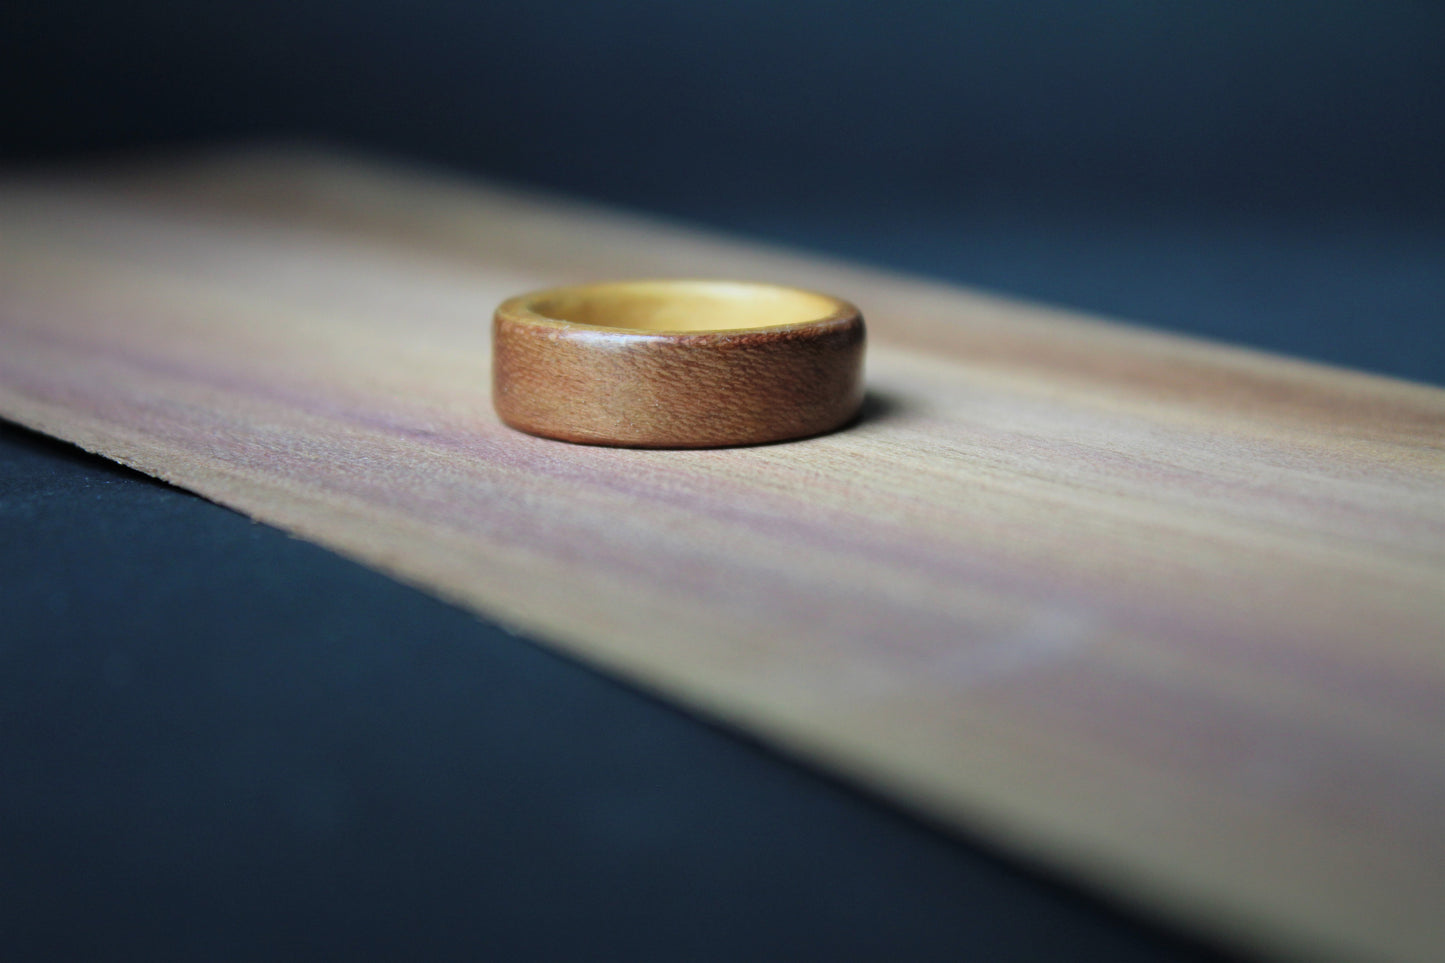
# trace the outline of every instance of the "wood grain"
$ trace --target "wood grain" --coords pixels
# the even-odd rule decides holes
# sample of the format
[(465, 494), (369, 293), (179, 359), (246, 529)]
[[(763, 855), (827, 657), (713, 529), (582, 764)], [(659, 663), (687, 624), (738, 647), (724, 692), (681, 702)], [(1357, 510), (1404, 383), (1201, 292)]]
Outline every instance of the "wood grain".
[[(1248, 948), (1284, 956), (1438, 960), (1445, 945), (1445, 391), (1190, 340), (707, 235), (521, 192), (307, 154), (241, 154), (46, 181), (13, 181), (0, 190), (0, 413), (206, 495), (515, 626), (943, 821), (989, 837), (1101, 889)], [(531, 437), (501, 426), (489, 405), (488, 330), (492, 306), (517, 291), (611, 276), (747, 277), (831, 292), (856, 302), (870, 319), (869, 401), (864, 419), (846, 431), (790, 444), (706, 452), (583, 448)]]
[(522, 431), (572, 442), (658, 448), (700, 448), (765, 443), (802, 438), (837, 429), (856, 417), (863, 401), (864, 321), (855, 306), (828, 296), (786, 288), (731, 282), (677, 280), (612, 282), (517, 295), (496, 309), (493, 331), (493, 401), (501, 421)]

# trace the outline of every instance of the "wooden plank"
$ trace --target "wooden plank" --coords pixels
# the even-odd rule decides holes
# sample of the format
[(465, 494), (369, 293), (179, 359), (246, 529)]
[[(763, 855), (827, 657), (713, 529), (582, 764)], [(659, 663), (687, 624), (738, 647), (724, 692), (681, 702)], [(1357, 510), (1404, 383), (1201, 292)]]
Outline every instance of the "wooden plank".
[[(0, 195), (0, 414), (174, 482), (494, 617), (888, 795), (911, 809), (976, 832), (1170, 917), (1266, 953), (1426, 960), (1445, 952), (1445, 391), (1142, 330), (714, 236), (570, 202), (318, 155), (251, 153), (3, 186)], [(857, 302), (870, 320), (869, 412), (853, 429), (797, 443), (717, 451), (639, 451), (568, 446), (505, 429), (489, 408), (488, 316), (503, 296), (548, 284), (630, 276), (729, 276), (813, 287)]]

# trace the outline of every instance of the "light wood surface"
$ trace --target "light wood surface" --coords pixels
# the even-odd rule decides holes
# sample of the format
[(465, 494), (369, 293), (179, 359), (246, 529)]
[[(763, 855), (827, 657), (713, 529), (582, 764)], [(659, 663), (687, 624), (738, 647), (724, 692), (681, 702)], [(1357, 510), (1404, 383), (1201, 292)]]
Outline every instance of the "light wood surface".
[[(318, 155), (247, 153), (0, 187), (0, 414), (206, 495), (516, 627), (946, 823), (964, 827), (1131, 902), (1257, 951), (1288, 956), (1439, 960), (1445, 947), (1445, 391), (1165, 335), (703, 234), (573, 203)], [(869, 404), (856, 427), (801, 442), (732, 450), (659, 451), (589, 448), (535, 438), (500, 425), (489, 403), (490, 312), (507, 295), (555, 284), (635, 276), (728, 276), (803, 286), (853, 300), (870, 320)]]

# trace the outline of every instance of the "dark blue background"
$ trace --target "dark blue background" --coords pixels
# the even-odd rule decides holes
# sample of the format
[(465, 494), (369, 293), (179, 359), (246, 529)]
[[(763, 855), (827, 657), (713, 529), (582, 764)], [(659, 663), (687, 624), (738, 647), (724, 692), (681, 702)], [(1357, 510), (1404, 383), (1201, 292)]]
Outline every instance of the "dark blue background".
[(894, 3), (881, 0), (587, 3), (559, 0), (507, 3), (272, 0), (202, 5), (159, 0), (51, 0), (8, 5), (0, 35), (0, 89), (7, 91), (0, 145), (12, 160), (206, 138), (294, 135), (338, 141), (687, 216), (734, 229), (1134, 319), (1416, 379), (1445, 380), (1440, 308), (1445, 290), (1445, 5), (1437, 2), (1152, 2), (1148, 0)]
[[(1406, 377), (1444, 382), (1445, 222), (1445, 7), (1437, 3), (761, 3), (231, 3), (52, 1), (11, 4), (0, 11), (0, 156), (15, 165), (235, 137), (299, 136), (357, 146), (677, 214), (728, 228), (1132, 319)], [(687, 959), (1197, 958), (1208, 952), (927, 826), (410, 590), (200, 500), (8, 426), (0, 450), (0, 959), (636, 958)]]

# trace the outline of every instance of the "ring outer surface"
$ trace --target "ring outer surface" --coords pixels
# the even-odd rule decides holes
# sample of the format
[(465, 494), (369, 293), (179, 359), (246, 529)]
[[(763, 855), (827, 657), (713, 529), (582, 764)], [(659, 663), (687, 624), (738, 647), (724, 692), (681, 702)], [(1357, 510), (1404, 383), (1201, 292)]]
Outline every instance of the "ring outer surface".
[(505, 301), (495, 311), (493, 337), (493, 401), (498, 414), (506, 425), (531, 434), (577, 443), (643, 448), (705, 448), (767, 443), (816, 435), (842, 427), (857, 415), (863, 399), (864, 322), (858, 309), (842, 299), (805, 292), (833, 303), (833, 311), (815, 320), (776, 325), (673, 332), (583, 324), (546, 317), (531, 309), (534, 304), (563, 293), (575, 295), (590, 285), (529, 293)]

